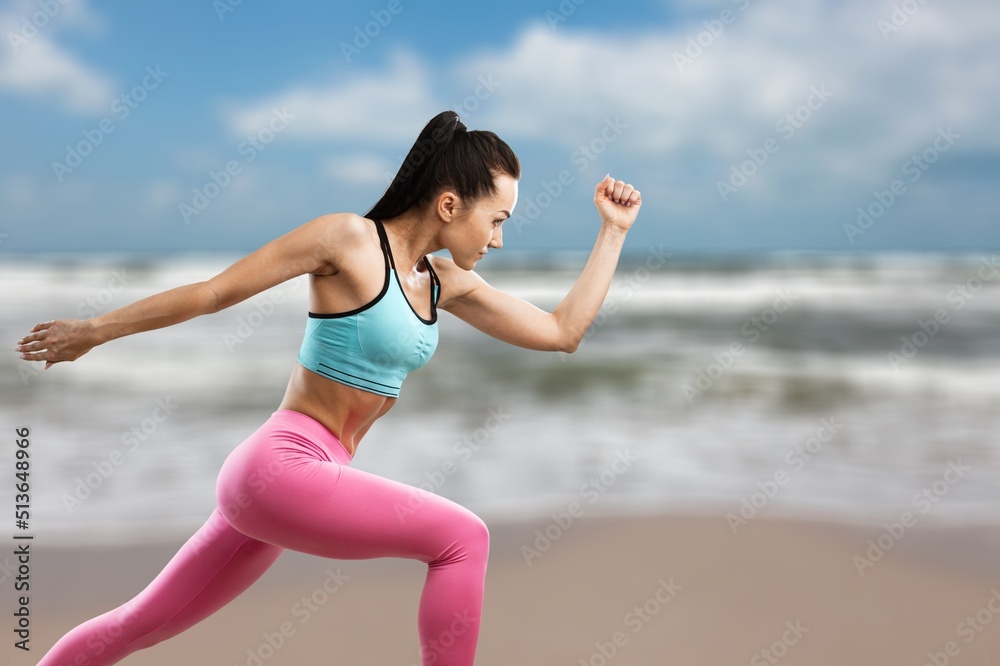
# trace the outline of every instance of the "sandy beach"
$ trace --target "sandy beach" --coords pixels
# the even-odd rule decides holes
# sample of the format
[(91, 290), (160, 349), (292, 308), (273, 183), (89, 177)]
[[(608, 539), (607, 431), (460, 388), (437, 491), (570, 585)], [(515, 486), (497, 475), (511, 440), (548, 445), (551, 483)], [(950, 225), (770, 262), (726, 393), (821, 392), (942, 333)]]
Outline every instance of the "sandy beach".
[[(720, 513), (680, 515), (581, 518), (563, 531), (546, 523), (491, 523), (491, 556), (477, 665), (619, 664), (623, 666), (750, 664), (826, 665), (949, 664), (986, 666), (1000, 661), (1000, 529), (912, 527), (869, 567), (858, 563), (885, 530), (801, 520), (756, 518), (734, 534)], [(186, 633), (129, 657), (122, 663), (140, 665), (353, 664), (420, 665), (415, 615), (426, 565), (403, 559), (356, 561), (325, 560), (289, 551), (243, 596)], [(32, 652), (5, 647), (11, 666), (33, 665), (62, 634), (80, 622), (124, 602), (146, 585), (179, 547), (179, 542), (144, 547), (55, 549), (37, 543), (32, 572), (36, 585), (32, 603)], [(294, 631), (274, 650), (266, 639), (289, 621)], [(333, 574), (342, 582), (333, 594), (313, 596)], [(295, 605), (310, 596), (323, 602), (307, 614)], [(538, 537), (547, 530), (558, 538), (548, 543)]]

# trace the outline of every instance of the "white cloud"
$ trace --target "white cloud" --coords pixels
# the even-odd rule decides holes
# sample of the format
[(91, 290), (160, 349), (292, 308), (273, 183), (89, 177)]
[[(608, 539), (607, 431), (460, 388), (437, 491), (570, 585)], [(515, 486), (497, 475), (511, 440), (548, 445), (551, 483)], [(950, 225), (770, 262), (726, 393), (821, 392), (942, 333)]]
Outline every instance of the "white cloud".
[[(364, 186), (379, 185), (386, 188), (394, 175), (399, 166), (379, 156), (369, 153), (359, 154), (340, 154), (327, 157), (324, 161), (321, 168), (323, 175), (336, 184)], [(388, 172), (390, 180), (385, 179)]]
[(0, 89), (19, 95), (53, 99), (65, 109), (75, 113), (92, 113), (106, 109), (113, 94), (113, 84), (107, 76), (82, 62), (70, 52), (56, 42), (58, 32), (69, 29), (94, 34), (103, 31), (103, 23), (90, 9), (85, 0), (74, 0), (68, 3), (53, 2), (47, 11), (38, 3), (22, 1), (0, 11), (0, 31), (7, 43), (0, 51)]
[[(669, 174), (672, 184), (694, 197), (693, 189), (728, 177), (730, 167), (742, 162), (769, 137), (777, 139), (782, 153), (750, 180), (742, 196), (757, 199), (813, 197), (820, 187), (827, 202), (845, 193), (864, 193), (896, 176), (907, 156), (930, 145), (938, 128), (952, 124), (970, 149), (1000, 150), (1000, 132), (994, 120), (1000, 113), (1000, 69), (995, 46), (1000, 36), (1000, 4), (974, 1), (923, 5), (886, 39), (879, 27), (880, 19), (890, 20), (895, 2), (778, 0), (769, 3), (725, 2), (711, 10), (731, 9), (733, 18), (715, 37), (705, 33), (704, 11), (677, 23), (618, 32), (577, 27), (568, 21), (554, 30), (543, 20), (527, 25), (509, 46), (459, 54), (450, 67), (433, 67), (411, 52), (395, 50), (387, 67), (330, 84), (299, 84), (244, 105), (228, 104), (225, 116), (234, 135), (246, 135), (263, 127), (275, 108), (286, 108), (297, 115), (286, 131), (295, 137), (392, 146), (402, 157), (428, 118), (471, 93), (484, 77), (500, 84), (476, 109), (462, 114), (476, 128), (491, 129), (503, 137), (563, 149), (566, 154), (600, 136), (607, 119), (618, 118), (629, 126), (613, 146), (616, 160), (626, 155), (636, 170)], [(360, 184), (384, 183), (380, 158), (354, 155), (353, 167), (331, 162), (323, 168), (330, 177)], [(777, 121), (801, 108), (815, 88), (833, 93), (791, 136), (778, 132)], [(675, 58), (700, 39), (704, 51), (679, 67)], [(787, 185), (811, 181), (808, 188)]]
[[(630, 125), (619, 140), (637, 157), (665, 160), (693, 152), (723, 160), (739, 161), (769, 135), (807, 149), (802, 162), (766, 169), (760, 180), (779, 178), (787, 171), (817, 170), (817, 176), (844, 174), (845, 164), (852, 164), (850, 176), (866, 182), (898, 167), (902, 157), (933, 139), (937, 126), (951, 122), (976, 137), (976, 145), (1000, 148), (1000, 135), (994, 121), (1000, 100), (1000, 68), (995, 57), (1000, 7), (994, 3), (926, 4), (886, 41), (877, 27), (878, 18), (890, 16), (891, 4), (880, 7), (858, 0), (839, 4), (787, 0), (753, 4), (743, 13), (732, 3), (735, 19), (681, 70), (674, 61), (705, 28), (701, 17), (687, 24), (623, 34), (575, 31), (567, 24), (554, 31), (544, 23), (529, 25), (511, 47), (463, 59), (456, 72), (466, 75), (490, 71), (506, 85), (486, 106), (479, 122), (503, 135), (558, 142), (570, 149), (598, 135), (604, 118), (618, 116)], [(826, 84), (835, 94), (793, 137), (784, 137), (775, 131), (776, 121), (805, 102), (811, 87)]]
[(254, 134), (267, 125), (275, 109), (286, 109), (294, 118), (283, 132), (292, 137), (366, 141), (396, 146), (413, 140), (430, 117), (439, 112), (430, 91), (432, 83), (428, 69), (415, 54), (397, 48), (390, 57), (390, 69), (385, 72), (359, 75), (346, 81), (330, 85), (300, 84), (287, 90), (276, 92), (248, 105), (224, 101), (222, 114), (231, 132), (237, 136)]

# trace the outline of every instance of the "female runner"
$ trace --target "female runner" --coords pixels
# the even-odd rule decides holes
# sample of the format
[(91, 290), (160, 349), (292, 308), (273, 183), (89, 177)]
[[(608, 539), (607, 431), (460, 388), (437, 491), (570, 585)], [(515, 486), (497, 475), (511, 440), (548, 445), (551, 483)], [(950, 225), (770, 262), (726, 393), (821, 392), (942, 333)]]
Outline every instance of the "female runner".
[[(282, 401), (267, 421), (231, 452), (221, 468), (216, 488), (218, 507), (154, 580), (132, 600), (70, 630), (44, 656), (38, 666), (108, 665), (180, 633), (209, 616), (245, 591), (287, 548), (331, 559), (414, 558), (429, 565), (418, 608), (418, 629), (424, 666), (472, 666), (478, 641), (489, 547), (488, 526), (471, 511), (437, 494), (423, 493), (418, 504), (411, 501), (417, 488), (349, 467), (363, 435), (395, 402), (405, 375), (427, 362), (437, 346), (437, 309), (443, 309), (501, 341), (534, 350), (574, 352), (608, 292), (625, 236), (636, 217), (642, 200), (633, 186), (607, 176), (596, 187), (594, 201), (602, 221), (595, 246), (577, 281), (552, 314), (491, 286), (472, 270), (491, 248), (502, 248), (502, 223), (514, 210), (521, 165), (509, 146), (491, 131), (468, 131), (455, 112), (445, 110), (425, 125), (387, 191), (364, 218), (352, 213), (327, 214), (310, 221), (259, 248), (209, 280), (168, 290), (89, 320), (64, 319), (39, 323), (17, 345), (21, 358), (53, 364), (77, 359), (98, 345), (130, 334), (164, 327), (221, 310), (301, 274), (310, 274), (309, 312), (304, 340)], [(447, 248), (451, 259), (429, 254)]]

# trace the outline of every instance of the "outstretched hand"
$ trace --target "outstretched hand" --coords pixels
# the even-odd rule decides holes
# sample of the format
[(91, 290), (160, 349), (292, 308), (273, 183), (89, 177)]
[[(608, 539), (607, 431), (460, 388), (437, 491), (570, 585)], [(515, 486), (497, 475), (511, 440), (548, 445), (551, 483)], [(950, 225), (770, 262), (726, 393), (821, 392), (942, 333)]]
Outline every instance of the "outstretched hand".
[(95, 346), (89, 322), (85, 320), (69, 319), (65, 320), (55, 320), (36, 324), (30, 333), (19, 340), (15, 350), (20, 352), (22, 360), (45, 361), (44, 369), (47, 369), (55, 363), (63, 361), (73, 361), (89, 351)]
[(607, 175), (596, 187), (594, 202), (605, 226), (616, 227), (627, 230), (631, 227), (637, 217), (641, 201), (640, 192), (631, 185)]

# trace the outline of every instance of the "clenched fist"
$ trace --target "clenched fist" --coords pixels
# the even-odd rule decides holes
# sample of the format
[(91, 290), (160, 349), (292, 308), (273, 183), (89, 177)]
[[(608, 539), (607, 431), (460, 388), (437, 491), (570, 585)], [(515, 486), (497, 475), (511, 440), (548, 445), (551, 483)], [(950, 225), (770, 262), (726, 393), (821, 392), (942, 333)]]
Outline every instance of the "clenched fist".
[(594, 202), (605, 226), (616, 227), (627, 230), (631, 227), (635, 220), (642, 202), (640, 192), (631, 185), (607, 175), (597, 186), (595, 193)]

